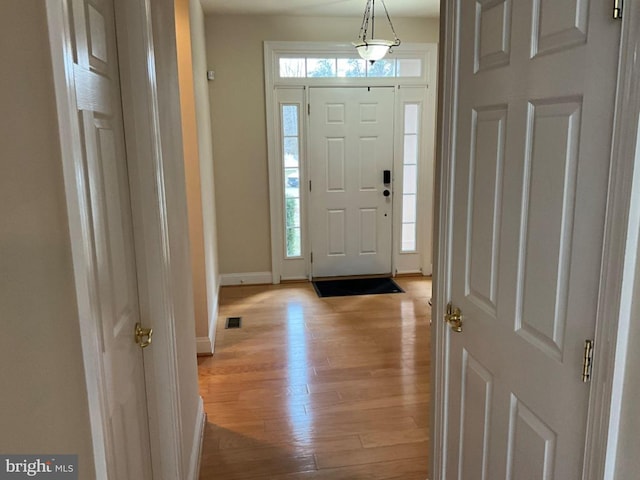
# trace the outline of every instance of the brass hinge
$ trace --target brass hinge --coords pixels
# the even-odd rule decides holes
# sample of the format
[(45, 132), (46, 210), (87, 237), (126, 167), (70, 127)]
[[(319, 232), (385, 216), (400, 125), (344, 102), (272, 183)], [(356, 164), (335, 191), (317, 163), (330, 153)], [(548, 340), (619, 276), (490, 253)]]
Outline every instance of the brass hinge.
[(312, 182), (313, 181), (309, 180), (309, 190), (311, 193), (312, 189)]
[(623, 0), (614, 0), (613, 17), (615, 19), (622, 19), (623, 7)]
[(586, 383), (590, 382), (591, 378), (592, 371), (593, 349), (593, 340), (586, 340), (585, 345), (583, 362), (582, 377), (582, 382)]

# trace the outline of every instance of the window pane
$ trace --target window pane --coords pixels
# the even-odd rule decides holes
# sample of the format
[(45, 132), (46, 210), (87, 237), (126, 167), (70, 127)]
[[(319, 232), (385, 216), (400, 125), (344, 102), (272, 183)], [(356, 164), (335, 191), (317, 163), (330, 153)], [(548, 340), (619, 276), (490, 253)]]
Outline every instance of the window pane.
[(287, 198), (300, 198), (299, 177), (299, 169), (285, 169), (285, 180), (284, 178), (285, 196)]
[(416, 165), (418, 156), (417, 147), (417, 135), (405, 135), (404, 140), (404, 154), (403, 163), (406, 165)]
[(422, 61), (419, 59), (398, 59), (397, 61), (398, 77), (420, 77), (422, 73)]
[(284, 136), (298, 136), (298, 105), (282, 105), (282, 114), (283, 132)]
[(418, 104), (405, 104), (404, 134), (418, 134), (418, 121), (419, 117), (418, 115), (419, 111)]
[(403, 197), (403, 223), (416, 223), (416, 195), (412, 194), (404, 194)]
[(352, 58), (348, 59), (341, 58), (337, 60), (337, 77), (366, 77), (366, 65), (365, 60), (361, 59)]
[(285, 168), (298, 167), (299, 163), (299, 152), (298, 137), (286, 137), (283, 139), (284, 149), (284, 164)]
[(369, 64), (367, 67), (368, 71), (367, 73), (368, 77), (395, 77), (395, 60), (386, 60), (382, 59), (384, 60), (379, 60), (373, 63), (373, 65)]
[(288, 228), (286, 231), (286, 243), (287, 257), (296, 257), (301, 256), (301, 233), (300, 228)]
[(414, 223), (402, 224), (402, 251), (416, 251), (416, 226)]
[(417, 194), (417, 166), (414, 165), (404, 166), (403, 173), (403, 194)]
[(336, 77), (336, 58), (331, 58), (319, 59), (307, 58), (307, 77)]
[(300, 198), (286, 198), (286, 206), (285, 219), (287, 228), (300, 227)]
[(305, 77), (305, 58), (279, 58), (279, 76), (282, 78), (286, 78)]
[(301, 231), (300, 226), (301, 222), (300, 203), (300, 172), (299, 117), (299, 105), (283, 105), (281, 118), (283, 158), (283, 176), (285, 221), (284, 229), (286, 258), (301, 256)]

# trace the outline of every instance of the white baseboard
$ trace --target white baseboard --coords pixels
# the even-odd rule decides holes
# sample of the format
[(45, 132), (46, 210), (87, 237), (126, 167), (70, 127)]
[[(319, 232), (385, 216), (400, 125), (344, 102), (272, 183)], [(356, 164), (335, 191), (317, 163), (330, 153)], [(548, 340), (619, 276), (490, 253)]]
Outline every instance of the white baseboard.
[(212, 301), (213, 305), (212, 311), (209, 320), (209, 329), (207, 337), (196, 337), (197, 355), (212, 355), (215, 350), (215, 343), (216, 329), (219, 309), (219, 305), (221, 278), (218, 276), (217, 290)]
[(196, 337), (196, 341), (197, 353), (199, 355), (211, 355), (213, 352), (213, 347), (211, 339), (208, 337)]
[(211, 354), (215, 353), (215, 342), (217, 325), (219, 310), (220, 296), (221, 278), (222, 277), (218, 276), (217, 283), (217, 289), (213, 307), (209, 324), (209, 338), (211, 346)]
[(252, 272), (250, 273), (224, 274), (221, 275), (221, 285), (225, 286), (240, 285), (273, 284), (272, 272)]
[(196, 425), (191, 453), (188, 480), (198, 480), (200, 472), (200, 464), (206, 421), (206, 415), (204, 409), (204, 405), (202, 397), (199, 397), (198, 408), (196, 419)]
[(310, 277), (306, 276), (293, 276), (291, 277), (284, 277), (280, 280), (285, 281), (308, 281)]

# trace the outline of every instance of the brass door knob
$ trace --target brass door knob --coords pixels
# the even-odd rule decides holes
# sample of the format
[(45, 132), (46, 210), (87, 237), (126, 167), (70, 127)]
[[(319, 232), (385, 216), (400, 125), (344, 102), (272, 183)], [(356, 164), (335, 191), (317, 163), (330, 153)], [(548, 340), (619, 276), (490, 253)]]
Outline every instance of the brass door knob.
[(134, 332), (136, 344), (138, 344), (141, 348), (145, 348), (149, 346), (152, 342), (153, 328), (143, 328), (140, 323), (136, 323), (135, 328), (135, 332)]
[(460, 309), (456, 307), (453, 307), (451, 303), (447, 304), (447, 311), (444, 317), (446, 323), (448, 323), (453, 331), (459, 333), (463, 332), (462, 323), (463, 325), (462, 317), (462, 313)]

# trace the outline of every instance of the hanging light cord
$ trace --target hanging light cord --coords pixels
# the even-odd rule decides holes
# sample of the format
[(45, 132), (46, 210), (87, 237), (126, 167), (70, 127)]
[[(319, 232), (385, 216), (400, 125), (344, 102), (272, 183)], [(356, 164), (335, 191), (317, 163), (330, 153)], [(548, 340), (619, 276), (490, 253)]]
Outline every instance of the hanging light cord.
[[(365, 10), (364, 16), (359, 35), (359, 39), (366, 43), (369, 24), (370, 19), (372, 19), (372, 36), (375, 36), (373, 31), (375, 18), (373, 17), (375, 10), (371, 10), (376, 7), (374, 7), (375, 0), (368, 0)], [(394, 42), (396, 46), (400, 45), (400, 41), (396, 33), (389, 14), (384, 0), (379, 0), (382, 4), (391, 29), (394, 37)]]
[(365, 10), (363, 20), (360, 31), (359, 37), (362, 41), (366, 43), (366, 40), (370, 15), (372, 0), (368, 0)]
[(385, 3), (384, 0), (379, 0), (381, 1), (390, 26), (394, 37), (394, 41), (396, 45), (400, 45), (400, 41), (396, 33), (391, 20)]

